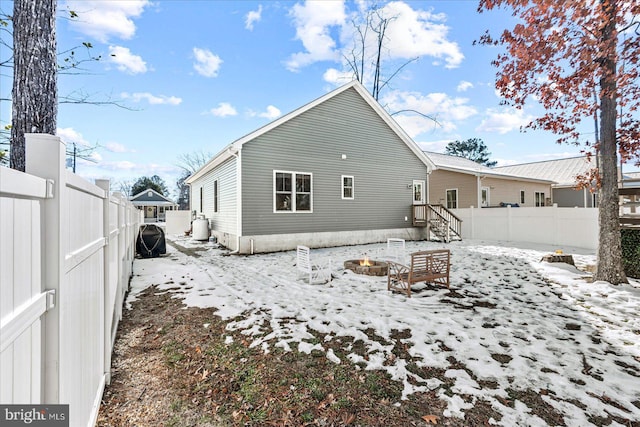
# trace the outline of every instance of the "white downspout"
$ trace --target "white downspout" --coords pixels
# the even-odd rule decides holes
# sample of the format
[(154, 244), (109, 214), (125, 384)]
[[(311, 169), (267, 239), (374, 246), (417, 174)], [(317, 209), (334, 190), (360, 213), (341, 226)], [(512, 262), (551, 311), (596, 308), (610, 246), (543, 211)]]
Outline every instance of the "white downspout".
[(481, 177), (479, 173), (476, 174), (477, 180), (477, 206), (478, 208), (482, 208), (482, 201), (481, 203), (482, 198), (481, 191), (482, 193), (482, 188)]
[(235, 254), (239, 253), (240, 249), (240, 237), (242, 233), (242, 193), (241, 154), (241, 148), (235, 153), (233, 153), (230, 147), (228, 150), (230, 154), (236, 158), (236, 184), (237, 188), (236, 195), (237, 199), (236, 204), (237, 220), (236, 242), (237, 248), (229, 254)]

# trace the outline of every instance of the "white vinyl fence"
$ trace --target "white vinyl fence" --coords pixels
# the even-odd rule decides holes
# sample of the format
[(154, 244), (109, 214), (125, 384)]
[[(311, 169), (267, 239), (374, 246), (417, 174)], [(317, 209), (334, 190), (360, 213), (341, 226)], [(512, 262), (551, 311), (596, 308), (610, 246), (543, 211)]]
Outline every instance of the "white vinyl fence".
[(561, 246), (569, 246), (588, 249), (598, 249), (598, 208), (560, 208), (555, 205), (551, 207), (532, 207), (478, 208), (458, 209), (452, 210), (462, 221), (462, 239), (473, 239), (530, 243), (536, 243)]
[(0, 166), (0, 404), (69, 404), (71, 426), (94, 426), (105, 384), (110, 381), (111, 353), (135, 254), (135, 241), (140, 221), (140, 212), (123, 197), (109, 192), (109, 181), (98, 181), (95, 186), (65, 169), (65, 145), (56, 136), (29, 133), (26, 150), (26, 174)]

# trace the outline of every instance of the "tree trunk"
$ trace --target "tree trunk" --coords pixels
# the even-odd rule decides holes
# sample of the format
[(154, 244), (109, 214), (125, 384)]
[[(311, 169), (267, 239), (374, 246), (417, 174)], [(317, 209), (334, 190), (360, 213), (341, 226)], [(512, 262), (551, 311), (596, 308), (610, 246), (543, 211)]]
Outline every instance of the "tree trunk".
[(605, 21), (602, 36), (602, 54), (601, 58), (602, 70), (600, 81), (600, 106), (601, 110), (600, 143), (599, 151), (601, 156), (600, 166), (601, 184), (599, 202), (599, 241), (597, 270), (594, 279), (606, 281), (614, 284), (627, 283), (622, 261), (621, 237), (619, 222), (619, 208), (617, 154), (616, 122), (617, 116), (617, 88), (616, 79), (617, 75), (616, 48), (617, 43), (616, 20), (616, 0), (601, 0), (601, 5), (604, 11), (603, 16)]
[(14, 0), (13, 33), (14, 61), (12, 103), (11, 152), (10, 162), (12, 168), (25, 171), (25, 133), (43, 133), (55, 135), (57, 114), (57, 70), (56, 53), (57, 49), (55, 28), (56, 0)]

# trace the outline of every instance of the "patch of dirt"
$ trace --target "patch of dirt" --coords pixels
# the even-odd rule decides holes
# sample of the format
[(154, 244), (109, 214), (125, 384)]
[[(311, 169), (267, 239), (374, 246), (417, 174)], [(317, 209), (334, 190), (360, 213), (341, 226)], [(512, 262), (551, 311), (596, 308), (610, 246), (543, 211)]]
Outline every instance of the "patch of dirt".
[[(227, 323), (216, 316), (214, 309), (187, 308), (169, 292), (150, 287), (136, 297), (131, 310), (124, 310), (113, 354), (111, 383), (105, 389), (96, 426), (381, 426), (396, 427), (438, 425), (451, 426), (483, 426), (501, 418), (488, 401), (477, 400), (472, 409), (466, 410), (464, 419), (443, 417), (446, 403), (437, 396), (438, 390), (412, 394), (407, 400), (401, 401), (402, 383), (392, 380), (384, 371), (364, 371), (360, 365), (349, 362), (346, 355), (353, 352), (367, 359), (367, 350), (361, 342), (345, 337), (334, 337), (328, 341), (322, 333), (315, 333), (309, 344), (321, 343), (327, 351), (331, 349), (342, 361), (339, 365), (327, 359), (325, 352), (313, 351), (309, 354), (298, 352), (294, 344), (289, 352), (273, 347), (266, 355), (259, 346), (252, 349), (246, 335), (225, 330)], [(366, 330), (367, 336), (395, 346), (390, 357), (406, 359), (408, 369), (424, 378), (438, 378), (442, 383), (440, 391), (450, 395), (455, 380), (445, 377), (445, 370), (426, 367), (410, 355), (408, 340), (411, 336), (410, 330), (393, 331), (388, 342), (376, 336), (374, 330)], [(510, 399), (522, 400), (532, 409), (532, 413), (553, 424), (562, 425), (562, 419), (536, 392), (509, 390)], [(452, 369), (465, 369), (463, 362), (451, 358)], [(480, 385), (495, 390), (497, 383), (488, 381)], [(471, 397), (462, 395), (462, 399), (470, 401)]]

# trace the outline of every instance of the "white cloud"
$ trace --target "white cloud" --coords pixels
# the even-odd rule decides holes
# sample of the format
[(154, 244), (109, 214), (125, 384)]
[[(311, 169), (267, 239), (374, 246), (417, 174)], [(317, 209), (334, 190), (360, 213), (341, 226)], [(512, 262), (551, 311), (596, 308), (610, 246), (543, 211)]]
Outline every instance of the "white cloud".
[(390, 19), (385, 35), (389, 42), (387, 46), (392, 57), (403, 58), (409, 58), (426, 55), (444, 60), (447, 68), (454, 68), (460, 65), (464, 57), (457, 43), (451, 41), (447, 39), (449, 27), (444, 24), (446, 16), (442, 14), (436, 14), (426, 11), (414, 9), (407, 3), (400, 1), (394, 1), (385, 5), (382, 9), (383, 16)]
[(60, 137), (66, 144), (70, 145), (74, 143), (83, 146), (88, 147), (92, 145), (89, 142), (85, 140), (81, 133), (78, 132), (72, 128), (58, 128), (56, 131), (56, 135)]
[[(285, 64), (290, 71), (296, 71), (305, 66), (318, 61), (327, 61), (344, 62), (344, 56), (351, 58), (355, 46), (358, 51), (361, 47), (361, 35), (354, 26), (355, 21), (361, 27), (367, 25), (363, 18), (367, 13), (367, 3), (359, 1), (357, 11), (346, 17), (344, 1), (312, 2), (308, 1), (302, 5), (298, 3), (292, 8), (291, 12), (296, 30), (296, 38), (302, 42), (305, 51), (293, 54)], [(389, 61), (400, 60), (404, 62), (416, 57), (431, 56), (448, 68), (458, 67), (464, 58), (459, 46), (448, 38), (449, 27), (445, 23), (445, 15), (412, 8), (410, 4), (400, 1), (393, 1), (378, 9), (377, 13), (389, 20), (385, 33), (385, 60)], [(365, 32), (367, 37), (364, 43), (366, 52), (372, 53), (377, 50), (377, 35), (371, 30)], [(350, 69), (345, 65), (345, 71)]]
[(110, 151), (116, 153), (136, 152), (134, 151), (136, 150), (131, 150), (127, 149), (124, 145), (116, 142), (109, 142), (105, 144), (105, 148)]
[(301, 68), (314, 62), (326, 60), (336, 61), (340, 59), (341, 55), (336, 49), (336, 43), (331, 34), (331, 27), (344, 26), (346, 19), (344, 1), (309, 1), (302, 5), (296, 2), (290, 13), (293, 18), (296, 29), (296, 38), (302, 42), (305, 52), (294, 53), (286, 63), (287, 68), (292, 71), (297, 71)]
[(262, 9), (262, 5), (259, 5), (257, 10), (255, 11), (251, 11), (247, 13), (245, 21), (245, 28), (248, 30), (252, 31), (254, 27), (254, 23), (259, 22), (260, 22), (261, 18)]
[(216, 108), (212, 108), (208, 113), (218, 117), (234, 116), (238, 114), (236, 109), (230, 104), (225, 102), (220, 102)]
[(276, 119), (277, 118), (281, 116), (281, 111), (276, 107), (272, 105), (268, 105), (265, 112), (257, 112), (250, 110), (246, 113), (250, 117), (259, 117), (266, 118), (270, 120)]
[(154, 105), (160, 105), (164, 104), (169, 105), (178, 105), (182, 103), (182, 99), (174, 96), (156, 95), (151, 94), (146, 92), (142, 93), (136, 93), (130, 94), (125, 92), (121, 94), (121, 97), (125, 99), (129, 99), (135, 102), (140, 102), (146, 100), (149, 104)]
[(421, 149), (425, 151), (436, 152), (444, 152), (446, 147), (453, 139), (445, 139), (447, 140), (426, 141), (416, 142)]
[(109, 46), (109, 62), (116, 64), (118, 70), (131, 74), (135, 74), (144, 73), (148, 71), (145, 61), (140, 56), (132, 54), (129, 48), (127, 48), (120, 46)]
[(130, 39), (135, 34), (136, 28), (132, 18), (137, 18), (142, 14), (145, 8), (152, 3), (148, 0), (108, 1), (80, 0), (68, 0), (65, 7), (76, 13), (78, 17), (70, 21), (70, 25), (79, 32), (94, 38), (99, 41), (105, 43), (112, 37), (116, 37), (122, 39)]
[(476, 131), (489, 132), (496, 132), (500, 134), (504, 134), (514, 130), (518, 130), (532, 121), (534, 117), (530, 115), (525, 115), (523, 109), (509, 108), (505, 108), (501, 110), (493, 109), (488, 109), (486, 112), (486, 117), (476, 129)]
[[(412, 138), (419, 134), (437, 129), (446, 132), (452, 132), (457, 129), (457, 122), (461, 122), (477, 114), (476, 108), (468, 104), (469, 99), (457, 97), (453, 98), (444, 93), (432, 93), (425, 95), (415, 92), (390, 91), (381, 100), (381, 104), (386, 106), (390, 112), (399, 112), (403, 110), (414, 110), (396, 114), (394, 118)], [(436, 124), (433, 119), (438, 120)]]
[(273, 105), (268, 105), (266, 111), (258, 114), (258, 116), (272, 120), (280, 116), (281, 116), (281, 111)]
[(334, 68), (329, 68), (324, 72), (323, 76), (323, 80), (336, 86), (342, 85), (353, 80), (354, 78), (353, 73), (349, 71), (340, 71)]
[(218, 73), (220, 66), (223, 61), (219, 56), (214, 54), (208, 50), (195, 47), (193, 50), (193, 54), (195, 58), (194, 69), (201, 75), (207, 77), (216, 77)]
[(474, 87), (474, 85), (470, 82), (462, 80), (458, 85), (456, 89), (459, 92), (464, 92), (469, 89)]

